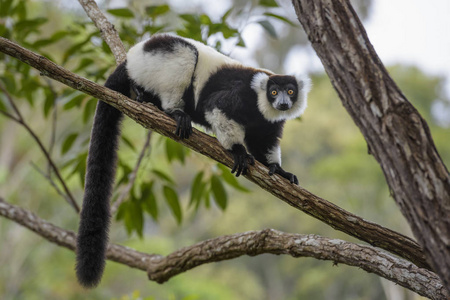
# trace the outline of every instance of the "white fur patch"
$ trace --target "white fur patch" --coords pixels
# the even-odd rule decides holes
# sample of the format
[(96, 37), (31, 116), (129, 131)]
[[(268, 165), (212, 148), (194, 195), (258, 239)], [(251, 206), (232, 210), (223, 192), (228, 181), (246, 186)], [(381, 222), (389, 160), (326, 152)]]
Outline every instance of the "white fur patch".
[(274, 163), (278, 163), (281, 167), (281, 148), (277, 145), (270, 149), (266, 155), (266, 158), (269, 164)]
[(240, 144), (244, 145), (245, 131), (243, 126), (236, 122), (227, 118), (225, 114), (219, 109), (215, 108), (212, 112), (206, 112), (205, 117), (206, 121), (211, 125), (212, 130), (221, 144), (225, 149), (231, 149), (234, 144)]
[(297, 100), (292, 106), (289, 110), (283, 111), (278, 110), (268, 101), (266, 91), (268, 78), (270, 77), (266, 74), (261, 72), (254, 75), (251, 85), (252, 89), (256, 92), (258, 97), (257, 101), (259, 110), (267, 120), (273, 122), (297, 118), (302, 115), (307, 106), (307, 95), (310, 89), (311, 85), (310, 79), (305, 76), (295, 76), (297, 81), (298, 87), (298, 93)]
[(195, 70), (196, 54), (191, 48), (181, 44), (176, 44), (173, 52), (159, 52), (161, 51), (148, 52), (143, 50), (146, 40), (137, 44), (128, 51), (127, 58), (127, 69), (130, 76), (137, 84), (142, 86), (148, 91), (156, 93), (161, 99), (162, 108), (168, 112), (178, 109), (184, 109), (184, 102), (182, 98), (185, 89), (189, 87)]

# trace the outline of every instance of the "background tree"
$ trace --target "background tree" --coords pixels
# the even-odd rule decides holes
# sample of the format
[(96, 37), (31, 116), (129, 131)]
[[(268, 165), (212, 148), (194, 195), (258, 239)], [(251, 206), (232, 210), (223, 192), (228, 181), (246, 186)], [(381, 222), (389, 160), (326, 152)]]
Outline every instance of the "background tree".
[[(276, 203), (256, 188), (229, 175), (229, 170), (201, 157), (172, 141), (155, 135), (150, 136), (128, 120), (121, 149), (116, 200), (120, 223), (114, 226), (112, 239), (149, 253), (169, 253), (180, 247), (211, 237), (253, 229), (271, 227), (288, 231), (312, 232), (342, 238), (344, 234), (332, 231), (321, 223)], [(87, 96), (47, 79), (26, 65), (7, 56), (2, 56), (2, 110), (7, 118), (0, 119), (2, 130), (1, 157), (3, 172), (0, 197), (36, 212), (41, 217), (64, 228), (76, 230), (78, 217), (69, 206), (58, 200), (58, 192), (71, 204), (81, 197), (90, 121), (96, 103)], [(310, 102), (310, 107), (302, 122), (291, 122), (286, 131), (284, 141), (285, 163), (293, 165), (306, 187), (361, 216), (406, 233), (408, 227), (400, 216), (387, 220), (385, 214), (396, 211), (378, 167), (366, 155), (366, 146), (348, 116), (343, 112), (323, 75), (314, 76), (315, 88), (310, 98), (322, 103)], [(131, 292), (130, 286), (146, 296), (183, 298), (189, 295), (207, 299), (245, 298), (249, 299), (302, 297), (324, 298), (327, 293), (338, 298), (349, 298), (350, 294), (377, 299), (383, 297), (381, 289), (390, 290), (372, 275), (361, 276), (361, 271), (343, 266), (331, 269), (329, 263), (265, 256), (248, 260), (245, 267), (232, 263), (206, 266), (174, 279), (162, 286), (149, 285), (140, 274), (124, 276), (123, 268), (109, 263), (102, 287), (89, 293), (89, 297), (111, 297)], [(114, 61), (109, 49), (90, 20), (80, 22), (82, 15), (65, 15), (51, 5), (44, 8), (39, 2), (3, 1), (0, 10), (5, 21), (0, 26), (1, 35), (43, 55), (96, 82), (101, 82), (111, 71)], [(208, 41), (222, 50), (237, 44), (244, 45), (239, 30), (229, 24), (239, 22), (239, 18), (259, 24), (269, 35), (276, 34), (277, 22), (289, 23), (271, 1), (261, 1), (258, 6), (246, 8), (245, 14), (236, 8), (218, 17), (182, 12), (166, 5), (138, 7), (132, 2), (130, 8), (109, 10), (127, 48), (147, 33), (166, 30)], [(45, 246), (37, 247), (42, 241), (8, 222), (2, 220), (0, 231), (11, 246), (1, 252), (0, 259), (11, 267), (1, 271), (0, 292), (11, 297), (37, 298), (86, 297), (74, 281), (72, 253)], [(429, 118), (429, 100), (442, 98), (439, 92), (440, 79), (423, 78), (423, 90), (410, 81), (422, 75), (420, 71), (398, 68), (398, 78), (405, 81), (405, 92), (415, 96), (416, 106)], [(450, 156), (444, 129), (431, 124), (431, 128), (446, 162)], [(251, 237), (250, 241), (264, 240), (275, 246), (278, 234), (264, 231)], [(59, 237), (55, 228), (51, 240), (70, 248), (70, 233), (64, 232)], [(13, 213), (24, 211), (3, 202), (0, 208), (1, 215), (15, 219)], [(29, 138), (31, 130), (49, 154), (43, 155)], [(57, 178), (48, 157), (60, 170), (62, 181)], [(13, 119), (25, 121), (30, 132), (24, 131)], [(430, 281), (425, 289), (445, 292)], [(126, 237), (123, 227), (130, 236), (151, 236), (142, 240)], [(171, 214), (184, 225), (178, 228)], [(227, 206), (230, 193), (236, 201)], [(120, 258), (121, 249), (114, 248), (116, 256)], [(242, 189), (250, 189), (252, 193), (240, 194)], [(265, 171), (256, 170), (251, 179)], [(17, 219), (27, 220), (25, 213)], [(334, 256), (336, 262), (347, 262)], [(297, 140), (308, 141), (299, 146)], [(289, 240), (301, 238), (281, 236)], [(339, 138), (334, 134), (339, 127)], [(428, 281), (434, 275), (427, 273)], [(145, 150), (149, 142), (151, 151)], [(220, 208), (228, 211), (222, 215)], [(255, 179), (260, 183), (267, 179)]]

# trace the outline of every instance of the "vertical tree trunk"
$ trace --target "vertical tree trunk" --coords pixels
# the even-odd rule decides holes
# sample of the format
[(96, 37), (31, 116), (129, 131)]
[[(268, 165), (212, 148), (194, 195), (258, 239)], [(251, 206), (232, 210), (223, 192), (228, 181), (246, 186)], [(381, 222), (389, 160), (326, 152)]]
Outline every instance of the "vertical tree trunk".
[(307, 34), (343, 104), (366, 139), (369, 149), (381, 166), (393, 196), (410, 225), (417, 239), (422, 246), (431, 265), (449, 289), (450, 285), (450, 176), (436, 149), (426, 122), (408, 101), (391, 78), (374, 50), (360, 21), (348, 0), (293, 0), (297, 15)]

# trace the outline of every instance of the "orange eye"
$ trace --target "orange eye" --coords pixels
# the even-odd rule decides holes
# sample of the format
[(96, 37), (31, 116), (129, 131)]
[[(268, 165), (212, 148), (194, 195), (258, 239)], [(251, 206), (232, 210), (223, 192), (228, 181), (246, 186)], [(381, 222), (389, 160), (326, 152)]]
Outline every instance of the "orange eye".
[(270, 93), (274, 96), (278, 95), (277, 94), (277, 91), (275, 90), (274, 90)]
[(295, 94), (294, 93), (294, 92), (291, 88), (289, 91), (288, 89), (288, 94), (291, 95)]

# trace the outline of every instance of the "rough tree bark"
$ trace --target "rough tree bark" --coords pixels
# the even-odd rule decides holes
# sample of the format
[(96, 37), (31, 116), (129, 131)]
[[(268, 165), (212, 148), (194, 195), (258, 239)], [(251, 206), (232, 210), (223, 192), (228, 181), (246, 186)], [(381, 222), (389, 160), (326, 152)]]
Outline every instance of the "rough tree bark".
[(426, 122), (405, 97), (391, 78), (374, 50), (360, 21), (348, 0), (293, 0), (297, 15), (307, 34), (343, 104), (366, 139), (370, 152), (381, 166), (393, 196), (410, 225), (416, 238), (423, 247), (428, 261), (450, 290), (450, 176), (436, 149)]

